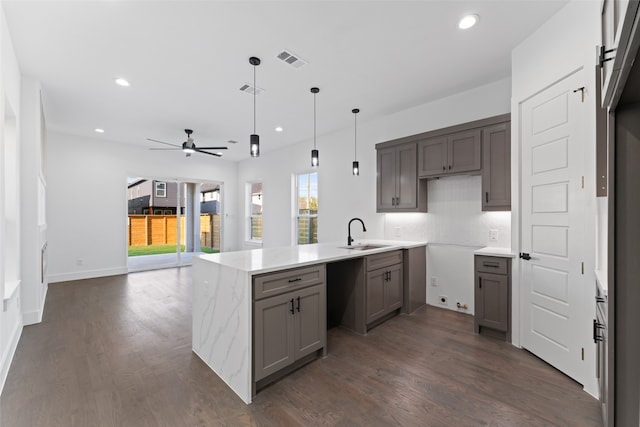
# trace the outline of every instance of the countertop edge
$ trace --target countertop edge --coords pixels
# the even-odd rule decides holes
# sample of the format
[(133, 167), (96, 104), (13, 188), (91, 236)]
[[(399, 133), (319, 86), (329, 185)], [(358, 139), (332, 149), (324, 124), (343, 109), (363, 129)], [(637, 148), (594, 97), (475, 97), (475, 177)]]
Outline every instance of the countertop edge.
[[(384, 247), (362, 251), (356, 250), (344, 249), (340, 243), (327, 243), (315, 244), (329, 247), (333, 247), (347, 251), (339, 254), (302, 261), (298, 259), (294, 262), (284, 262), (263, 268), (249, 269), (231, 265), (227, 263), (212, 259), (214, 254), (201, 254), (194, 256), (194, 259), (198, 259), (202, 261), (212, 263), (237, 270), (252, 276), (284, 270), (293, 269), (312, 265), (329, 263), (383, 253), (395, 250), (401, 250), (410, 249), (427, 246), (427, 242), (421, 241), (400, 241), (378, 240), (363, 240), (356, 243), (364, 245), (373, 244), (386, 245)], [(268, 248), (226, 252), (227, 254), (244, 252), (248, 255), (250, 252), (283, 249), (282, 248)], [(310, 245), (301, 245), (302, 249)], [(291, 246), (286, 248), (293, 248), (296, 246)]]
[(477, 255), (491, 256), (509, 258), (515, 258), (516, 254), (509, 248), (491, 247), (484, 247), (474, 251), (474, 254)]

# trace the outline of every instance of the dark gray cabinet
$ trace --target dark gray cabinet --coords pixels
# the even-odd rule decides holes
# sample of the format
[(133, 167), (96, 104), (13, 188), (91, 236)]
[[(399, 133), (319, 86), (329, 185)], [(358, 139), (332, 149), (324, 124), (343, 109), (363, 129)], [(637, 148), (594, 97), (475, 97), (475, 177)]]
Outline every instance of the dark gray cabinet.
[(418, 143), (418, 174), (420, 178), (433, 177), (472, 171), (478, 171), (482, 168), (481, 157), (481, 129), (472, 129), (464, 131), (430, 138), (423, 140)]
[(426, 212), (426, 183), (418, 182), (416, 152), (417, 148), (415, 143), (407, 143), (377, 150), (377, 191), (376, 198), (377, 212)]
[(629, 71), (639, 42), (633, 38), (634, 32), (634, 23), (638, 12), (639, 4), (638, 0), (603, 0), (601, 12), (601, 46), (599, 54), (599, 61), (601, 65), (601, 98), (602, 106), (605, 107), (616, 104), (624, 88), (623, 84)]
[(510, 124), (511, 123), (507, 122), (484, 128), (482, 132), (483, 168), (482, 169), (482, 211), (507, 211), (511, 210), (511, 155)]
[(367, 271), (365, 285), (365, 306), (366, 320), (365, 322), (368, 326), (401, 308), (403, 304), (403, 254), (401, 250), (368, 256), (365, 261)]
[(475, 255), (474, 259), (475, 269), (475, 304), (474, 327), (476, 333), (485, 333), (510, 341), (511, 337), (510, 330), (511, 307), (510, 300), (510, 282), (511, 258)]
[(608, 367), (609, 363), (608, 344), (608, 333), (607, 296), (603, 293), (598, 285), (596, 285), (596, 318), (593, 325), (593, 336), (594, 342), (597, 346), (596, 355), (596, 376), (598, 380), (602, 417), (604, 422), (604, 426), (608, 426), (609, 420), (609, 407), (608, 396), (609, 376)]
[(254, 280), (253, 330), (254, 356), (254, 383), (275, 374), (307, 356), (326, 348), (326, 298), (325, 265), (319, 265), (258, 276)]

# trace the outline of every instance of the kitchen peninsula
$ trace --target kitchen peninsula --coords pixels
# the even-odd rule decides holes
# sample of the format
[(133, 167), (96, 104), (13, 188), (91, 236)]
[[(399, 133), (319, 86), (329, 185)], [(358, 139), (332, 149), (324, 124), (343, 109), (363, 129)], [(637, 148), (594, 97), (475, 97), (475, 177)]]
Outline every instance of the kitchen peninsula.
[[(340, 308), (338, 323), (363, 335), (367, 329), (400, 312), (409, 313), (426, 302), (426, 242), (386, 241), (372, 241), (368, 240), (349, 248), (345, 244), (327, 243), (199, 255), (193, 259), (193, 311), (192, 350), (248, 405), (262, 383), (269, 382), (316, 357), (326, 354), (327, 305), (335, 312), (328, 317), (335, 319), (336, 306)], [(327, 289), (342, 300), (337, 304), (327, 297)], [(272, 346), (271, 350), (255, 343), (263, 339)], [(275, 326), (270, 329), (264, 326), (270, 322)], [(274, 363), (259, 363), (267, 358)], [(284, 347), (286, 354), (282, 356), (280, 350)]]

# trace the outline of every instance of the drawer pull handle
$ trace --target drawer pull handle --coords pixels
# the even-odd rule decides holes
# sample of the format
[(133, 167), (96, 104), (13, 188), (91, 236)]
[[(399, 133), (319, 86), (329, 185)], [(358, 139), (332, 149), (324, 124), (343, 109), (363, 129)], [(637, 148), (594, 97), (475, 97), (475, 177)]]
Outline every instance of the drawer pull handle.
[(495, 268), (499, 268), (499, 264), (497, 263), (495, 263), (483, 262), (483, 266), (488, 267)]
[(295, 314), (294, 307), (294, 301), (293, 297), (290, 301), (291, 306), (290, 311), (292, 315)]
[(288, 283), (292, 283), (297, 282), (302, 280), (303, 279), (299, 277), (294, 279), (290, 279), (289, 278)]
[(297, 311), (300, 312), (300, 296), (298, 296), (297, 299)]

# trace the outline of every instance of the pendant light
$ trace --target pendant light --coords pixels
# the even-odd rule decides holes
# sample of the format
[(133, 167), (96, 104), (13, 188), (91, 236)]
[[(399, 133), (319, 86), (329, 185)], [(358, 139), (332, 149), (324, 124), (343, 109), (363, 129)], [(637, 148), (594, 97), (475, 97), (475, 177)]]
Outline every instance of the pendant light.
[(316, 148), (316, 95), (319, 91), (319, 88), (313, 86), (310, 90), (314, 97), (314, 147), (311, 153), (311, 167), (315, 167), (319, 166), (319, 152)]
[(259, 136), (256, 132), (256, 94), (257, 90), (256, 83), (256, 68), (261, 62), (259, 58), (255, 57), (250, 57), (249, 62), (254, 68), (253, 95), (253, 134), (250, 135), (250, 153), (251, 157), (259, 157), (260, 152), (259, 141)]
[(354, 160), (352, 163), (352, 173), (354, 176), (358, 176), (360, 170), (359, 166), (359, 162), (357, 160), (357, 115), (360, 111), (360, 110), (356, 108), (351, 111), (354, 115)]

